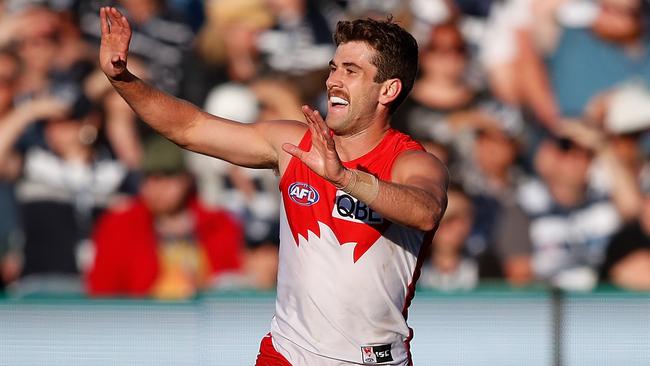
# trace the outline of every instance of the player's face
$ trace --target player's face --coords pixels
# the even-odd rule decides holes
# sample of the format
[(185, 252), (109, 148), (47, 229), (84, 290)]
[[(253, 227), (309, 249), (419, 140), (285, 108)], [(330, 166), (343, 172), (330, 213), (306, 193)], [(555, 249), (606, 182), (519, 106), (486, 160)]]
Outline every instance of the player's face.
[(328, 111), (326, 121), (329, 128), (333, 130), (335, 134), (346, 134), (355, 133), (371, 123), (379, 105), (378, 99), (382, 85), (373, 81), (377, 72), (377, 67), (370, 63), (376, 51), (364, 42), (353, 41), (339, 45), (333, 59), (330, 63), (330, 73), (326, 83), (328, 95)]

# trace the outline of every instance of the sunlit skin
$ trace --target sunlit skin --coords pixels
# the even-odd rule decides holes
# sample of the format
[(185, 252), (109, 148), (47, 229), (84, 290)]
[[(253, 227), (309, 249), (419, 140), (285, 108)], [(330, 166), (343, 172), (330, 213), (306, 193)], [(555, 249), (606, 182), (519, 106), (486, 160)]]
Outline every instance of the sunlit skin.
[[(300, 159), (319, 175), (330, 177), (332, 182), (342, 182), (345, 178), (345, 170), (339, 162), (352, 160), (362, 155), (377, 145), (390, 126), (387, 122), (390, 114), (390, 105), (397, 97), (401, 90), (401, 81), (397, 79), (389, 79), (379, 83), (374, 81), (378, 68), (371, 62), (376, 52), (373, 48), (364, 42), (353, 41), (339, 45), (333, 59), (330, 62), (330, 73), (326, 82), (328, 97), (328, 114), (325, 121), (317, 111), (303, 105), (303, 110), (313, 136), (321, 136), (314, 141), (311, 151), (303, 151), (293, 144), (285, 143), (282, 147), (285, 151)], [(339, 98), (348, 105), (338, 104), (331, 98)], [(335, 164), (324, 164), (323, 155), (329, 162), (340, 161)]]
[[(401, 90), (401, 81), (397, 79), (390, 79), (379, 83), (374, 81), (377, 74), (377, 68), (371, 61), (375, 55), (376, 51), (366, 43), (354, 41), (339, 45), (333, 58), (330, 62), (330, 72), (326, 84), (329, 99), (328, 106), (328, 111), (325, 121), (326, 125), (333, 133), (334, 140), (339, 147), (341, 140), (353, 141), (357, 140), (364, 143), (367, 136), (382, 136), (384, 132), (388, 130), (389, 125), (384, 122), (390, 114), (388, 104), (396, 98)], [(339, 97), (350, 103), (346, 106), (333, 104), (331, 97)], [(342, 158), (346, 161), (346, 151), (338, 151)], [(375, 139), (374, 144), (378, 143), (379, 139)]]
[[(378, 69), (371, 62), (376, 51), (365, 43), (352, 41), (339, 45), (332, 61), (332, 69), (326, 84), (330, 96), (341, 98), (342, 105), (329, 104), (327, 121), (323, 120), (319, 112), (308, 106), (301, 107), (307, 123), (289, 120), (263, 121), (251, 124), (242, 124), (205, 113), (190, 104), (171, 97), (135, 77), (127, 68), (127, 55), (132, 33), (128, 20), (116, 8), (104, 7), (100, 11), (102, 38), (99, 56), (101, 67), (113, 86), (141, 118), (155, 130), (182, 147), (247, 167), (276, 169), (281, 176), (293, 158), (297, 158), (315, 173), (338, 188), (346, 187), (355, 174), (341, 163), (364, 156), (380, 143), (389, 128), (391, 105), (402, 92), (402, 82), (397, 78), (377, 83), (373, 81)], [(377, 182), (379, 194), (373, 199), (371, 207), (386, 219), (396, 223), (426, 231), (434, 229), (446, 206), (446, 189), (448, 178), (446, 170), (435, 157), (424, 152), (413, 150), (402, 153), (394, 162), (391, 171), (391, 180)], [(307, 152), (297, 146), (307, 130), (312, 134), (311, 147)]]
[(346, 106), (336, 105), (330, 100), (328, 104), (328, 112), (326, 120), (327, 125), (336, 135), (354, 134), (367, 128), (377, 116), (378, 96), (382, 85), (373, 81), (378, 70), (370, 61), (375, 51), (365, 43), (357, 42), (351, 42), (339, 46), (333, 59), (330, 63), (330, 73), (326, 83), (328, 97), (337, 96), (347, 100), (350, 104)]

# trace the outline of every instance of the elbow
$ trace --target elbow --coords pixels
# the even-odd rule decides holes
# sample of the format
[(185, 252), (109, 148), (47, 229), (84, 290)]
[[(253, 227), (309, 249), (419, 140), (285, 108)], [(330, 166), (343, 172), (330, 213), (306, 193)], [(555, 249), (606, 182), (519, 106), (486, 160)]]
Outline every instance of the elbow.
[(177, 124), (173, 124), (172, 127), (163, 134), (179, 146), (185, 149), (194, 150), (196, 143), (201, 132), (201, 121), (202, 115), (197, 109), (190, 118), (187, 119), (185, 123)]
[(431, 231), (437, 228), (445, 210), (442, 206), (437, 207), (439, 208), (427, 210), (418, 226), (418, 229), (424, 231)]
[(177, 136), (174, 136), (171, 140), (180, 147), (184, 149), (192, 150), (192, 147), (190, 141), (192, 140), (181, 134)]
[(193, 142), (197, 138), (193, 137), (194, 133), (193, 125), (189, 125), (184, 128), (169, 134), (169, 138), (180, 147), (186, 149), (190, 150), (194, 150), (194, 146)]
[(426, 232), (434, 230), (438, 225), (439, 220), (438, 220), (436, 215), (426, 215), (421, 221), (418, 226), (418, 229)]
[(437, 225), (436, 224), (434, 221), (427, 221), (427, 222), (420, 223), (422, 224), (418, 227), (419, 230), (427, 232), (431, 231), (435, 229)]

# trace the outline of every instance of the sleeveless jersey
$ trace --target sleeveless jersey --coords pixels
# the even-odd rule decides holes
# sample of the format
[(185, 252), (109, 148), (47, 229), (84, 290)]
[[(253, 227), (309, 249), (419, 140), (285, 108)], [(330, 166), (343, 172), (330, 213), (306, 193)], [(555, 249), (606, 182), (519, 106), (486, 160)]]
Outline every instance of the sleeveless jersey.
[[(280, 266), (278, 276), (276, 310), (271, 329), (274, 346), (294, 365), (325, 366), (351, 364), (410, 365), (409, 342), (413, 333), (406, 323), (407, 313), (421, 265), (423, 242), (430, 239), (433, 232), (427, 233), (390, 222), (353, 197), (341, 191), (312, 171), (298, 159), (292, 158), (280, 181), (282, 204), (280, 231)], [(369, 172), (382, 180), (391, 181), (391, 168), (399, 154), (408, 150), (423, 150), (422, 146), (406, 135), (391, 129), (374, 149), (360, 158), (342, 164), (348, 168)], [(299, 145), (304, 151), (311, 148), (311, 135), (308, 130)]]

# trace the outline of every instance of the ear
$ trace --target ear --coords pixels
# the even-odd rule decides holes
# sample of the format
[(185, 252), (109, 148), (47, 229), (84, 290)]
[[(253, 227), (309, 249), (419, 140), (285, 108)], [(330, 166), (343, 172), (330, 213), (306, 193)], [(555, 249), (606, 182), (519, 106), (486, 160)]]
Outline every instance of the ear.
[(383, 82), (379, 97), (379, 103), (384, 104), (382, 105), (387, 105), (393, 102), (399, 95), (402, 89), (402, 83), (400, 79), (395, 78), (393, 79), (389, 79)]

